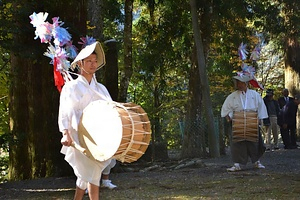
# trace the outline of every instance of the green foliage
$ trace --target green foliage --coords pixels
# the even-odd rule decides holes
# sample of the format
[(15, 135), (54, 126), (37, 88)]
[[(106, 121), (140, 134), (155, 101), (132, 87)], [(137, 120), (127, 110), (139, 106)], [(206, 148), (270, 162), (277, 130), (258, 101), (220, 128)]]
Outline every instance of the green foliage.
[[(12, 15), (11, 10), (12, 12), (12, 4), (10, 3), (2, 3), (1, 1), (0, 8), (0, 44), (1, 48), (7, 48), (8, 50), (9, 45), (12, 40), (12, 34), (11, 34), (13, 27), (12, 23), (10, 23), (11, 21)], [(6, 42), (9, 41), (9, 43)]]
[[(171, 146), (179, 145), (181, 140), (181, 131), (178, 124), (182, 122), (185, 112), (185, 106), (187, 101), (188, 77), (190, 46), (192, 38), (188, 35), (190, 26), (181, 26), (188, 23), (187, 12), (184, 7), (187, 4), (178, 4), (178, 2), (166, 1), (164, 5), (157, 5), (152, 17), (147, 6), (140, 6), (140, 17), (135, 21), (133, 29), (134, 71), (129, 90), (129, 100), (132, 100), (142, 105), (152, 120), (152, 126), (161, 126), (160, 133), (156, 132), (156, 138), (161, 138)], [(153, 119), (159, 119), (159, 124), (155, 124), (158, 122)]]
[(116, 40), (121, 42), (123, 37), (122, 31), (123, 31), (122, 25), (123, 27), (124, 23), (124, 14), (121, 12), (123, 8), (122, 7), (122, 2), (113, 0), (109, 0), (107, 1), (103, 1), (104, 5), (103, 4), (104, 18), (104, 28), (103, 33), (106, 39), (116, 39)]
[(9, 70), (10, 64), (9, 59), (9, 55), (0, 45), (0, 183), (4, 181), (8, 180), (8, 159), (9, 161), (8, 153), (10, 137), (9, 130), (9, 111), (8, 107), (9, 101), (8, 92), (9, 88)]
[(0, 148), (0, 183), (4, 182), (8, 180), (8, 164), (9, 158), (8, 153), (7, 151)]
[(8, 121), (9, 123), (8, 111), (8, 107), (9, 99), (8, 95), (9, 77), (9, 55), (3, 51), (0, 46), (0, 55), (1, 53), (0, 62), (0, 148), (1, 148), (7, 151), (8, 149), (8, 140), (9, 126)]

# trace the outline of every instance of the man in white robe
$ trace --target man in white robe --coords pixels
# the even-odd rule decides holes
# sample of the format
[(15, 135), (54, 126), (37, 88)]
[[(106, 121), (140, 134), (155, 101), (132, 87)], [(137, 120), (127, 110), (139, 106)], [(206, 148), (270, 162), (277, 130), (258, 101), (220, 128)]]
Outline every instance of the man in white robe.
[(110, 101), (112, 100), (105, 86), (97, 82), (94, 73), (105, 64), (104, 52), (99, 42), (96, 42), (85, 47), (78, 55), (73, 62), (72, 65), (77, 65), (80, 69), (80, 74), (77, 79), (67, 82), (62, 89), (60, 98), (59, 117), (58, 122), (59, 128), (63, 135), (61, 142), (63, 146), (61, 150), (61, 153), (65, 154), (65, 159), (72, 167), (77, 178), (76, 185), (76, 190), (74, 199), (82, 199), (86, 189), (89, 191), (89, 198), (95, 200), (99, 200), (99, 185), (102, 171), (110, 164), (111, 159), (101, 162), (90, 159), (81, 152), (73, 147), (72, 146), (73, 143), (79, 144), (78, 135), (78, 125), (84, 109), (90, 103), (97, 100), (103, 100)]
[[(268, 117), (267, 110), (260, 94), (255, 91), (248, 88), (248, 81), (252, 80), (251, 76), (234, 76), (235, 85), (237, 88), (237, 90), (230, 94), (226, 99), (222, 107), (221, 114), (222, 117), (226, 117), (227, 121), (231, 122), (233, 118), (233, 113), (236, 111), (246, 111), (244, 112), (252, 111), (257, 112), (258, 121)], [(260, 133), (258, 128), (257, 138), (258, 136), (258, 142), (249, 141), (245, 140), (231, 143), (231, 153), (232, 159), (234, 163), (233, 167), (226, 169), (231, 172), (242, 170), (240, 164), (245, 165), (248, 161), (248, 157), (252, 158), (251, 159), (252, 163), (255, 163), (255, 167), (260, 168), (260, 169), (265, 168), (259, 161), (260, 157), (263, 155), (264, 149), (262, 142)]]

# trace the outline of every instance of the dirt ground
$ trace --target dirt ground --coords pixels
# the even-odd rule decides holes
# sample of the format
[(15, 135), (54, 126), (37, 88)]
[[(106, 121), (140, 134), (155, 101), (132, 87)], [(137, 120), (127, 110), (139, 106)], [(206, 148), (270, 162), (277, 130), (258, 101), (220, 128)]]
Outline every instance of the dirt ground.
[[(173, 166), (178, 166), (178, 161), (163, 163), (153, 163), (151, 167), (138, 172), (113, 172), (110, 177), (114, 184), (118, 186), (115, 190), (103, 189), (100, 190), (100, 199), (105, 200), (122, 200), (175, 199), (177, 200), (194, 199), (264, 199), (268, 200), (275, 199), (300, 199), (300, 149), (285, 150), (281, 149), (274, 151), (267, 151), (264, 155), (261, 160), (267, 169), (254, 169), (252, 164), (248, 163), (241, 172), (231, 172), (229, 173), (225, 170), (232, 165), (229, 155), (223, 156), (219, 158), (197, 160), (194, 165), (176, 170)], [(58, 199), (72, 199), (74, 193), (75, 177), (61, 177), (59, 178), (48, 178), (15, 182), (9, 182), (0, 184), (0, 199), (31, 199), (35, 200)], [(83, 199), (88, 199), (87, 195)]]

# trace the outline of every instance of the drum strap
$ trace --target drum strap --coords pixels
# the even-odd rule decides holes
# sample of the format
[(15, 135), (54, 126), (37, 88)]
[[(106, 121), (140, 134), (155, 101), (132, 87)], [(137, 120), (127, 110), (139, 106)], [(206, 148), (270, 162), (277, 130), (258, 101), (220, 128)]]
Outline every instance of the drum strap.
[[(99, 92), (92, 87), (89, 87), (89, 86), (85, 84), (87, 88), (91, 90), (96, 94), (102, 99), (108, 101), (112, 101), (111, 98), (110, 99), (109, 97), (105, 95), (104, 96), (105, 92), (103, 92), (104, 94), (99, 93)], [(93, 78), (95, 82), (96, 87), (100, 90), (103, 91), (101, 87), (100, 88), (98, 84), (95, 76), (93, 76)]]
[[(247, 99), (247, 92), (243, 92), (240, 94), (240, 98), (242, 105), (243, 109), (246, 110), (247, 106), (247, 102), (248, 104)], [(246, 95), (244, 96), (245, 100), (244, 102), (243, 95)]]

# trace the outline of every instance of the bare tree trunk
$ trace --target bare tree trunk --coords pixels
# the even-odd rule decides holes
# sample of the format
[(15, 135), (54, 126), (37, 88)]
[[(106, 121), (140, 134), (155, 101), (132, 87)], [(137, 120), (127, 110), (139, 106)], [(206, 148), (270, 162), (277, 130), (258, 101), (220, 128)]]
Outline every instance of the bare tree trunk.
[(181, 154), (182, 158), (187, 158), (202, 157), (206, 156), (206, 147), (205, 142), (206, 140), (204, 132), (201, 128), (201, 120), (202, 112), (201, 107), (202, 97), (200, 92), (201, 88), (199, 72), (198, 66), (196, 64), (196, 51), (194, 49), (192, 59), (192, 66), (190, 70), (189, 85), (189, 101), (187, 105), (187, 113), (185, 119), (185, 127), (183, 139), (182, 150)]
[[(32, 59), (17, 54), (14, 52), (11, 53), (11, 68), (12, 82), (10, 90), (10, 117), (11, 121), (10, 125), (13, 140), (10, 144), (10, 164), (9, 178), (12, 180), (29, 179), (57, 174), (55, 170), (60, 168), (60, 163), (64, 162), (62, 156), (58, 156), (61, 148), (60, 141), (61, 135), (58, 130), (57, 123), (58, 102), (59, 94), (54, 85), (53, 80), (53, 71), (48, 61), (34, 63)], [(42, 58), (42, 55), (36, 57)], [(23, 37), (23, 41), (27, 40)]]
[(102, 12), (103, 8), (103, 0), (87, 0), (88, 11), (88, 16), (89, 26), (92, 27), (92, 36), (96, 38), (100, 41), (104, 41), (103, 30), (103, 16)]
[(11, 82), (10, 95), (10, 120), (11, 118), (10, 127), (13, 140), (10, 142), (9, 161), (9, 179), (14, 180), (23, 179), (27, 179), (31, 178), (31, 159), (30, 152), (28, 152), (29, 139), (27, 135), (29, 129), (29, 125), (27, 120), (29, 116), (26, 80), (27, 80), (26, 73), (23, 72), (28, 69), (28, 65), (24, 65), (24, 60), (19, 59), (13, 52), (11, 55), (11, 74), (13, 78)]
[(125, 0), (125, 16), (124, 37), (124, 73), (122, 73), (120, 88), (119, 95), (119, 100), (122, 102), (126, 102), (127, 98), (127, 92), (130, 80), (133, 72), (132, 65), (132, 22), (133, 16), (132, 18), (133, 4), (133, 0)]
[(117, 41), (112, 39), (112, 40), (105, 41), (106, 47), (107, 47), (106, 56), (106, 66), (104, 66), (105, 76), (103, 84), (106, 86), (111, 96), (114, 101), (119, 101), (118, 98), (118, 56)]
[(217, 140), (217, 135), (214, 124), (214, 118), (212, 110), (212, 104), (210, 96), (210, 91), (208, 79), (206, 72), (206, 65), (203, 47), (202, 38), (200, 32), (198, 21), (198, 15), (197, 11), (196, 0), (190, 0), (192, 19), (192, 23), (194, 35), (195, 42), (197, 50), (197, 58), (201, 83), (203, 95), (204, 106), (208, 125), (209, 135), (209, 145), (210, 153), (212, 157), (218, 157), (220, 156), (218, 139)]
[[(12, 140), (10, 144), (9, 178), (13, 180), (30, 179), (39, 177), (68, 175), (72, 173), (71, 169), (64, 160), (63, 156), (60, 152), (61, 144), (60, 145), (61, 134), (58, 129), (57, 119), (58, 113), (58, 109), (59, 93), (54, 85), (53, 76), (53, 66), (49, 65), (49, 59), (43, 56), (43, 51), (46, 51), (46, 45), (37, 43), (33, 38), (34, 29), (30, 24), (28, 20), (27, 12), (18, 12), (19, 9), (15, 9), (16, 13), (13, 14), (16, 29), (18, 34), (14, 34), (14, 41), (11, 47), (11, 75), (10, 100), (10, 127), (12, 136)], [(83, 34), (86, 27), (85, 20), (86, 7), (84, 5), (84, 1), (74, 2), (57, 1), (52, 3), (50, 7), (45, 8), (42, 10), (48, 10), (50, 17), (58, 16), (54, 13), (61, 9), (61, 15), (59, 16), (62, 21), (69, 22), (68, 26), (74, 39), (78, 41), (79, 33)], [(14, 3), (14, 6), (19, 6), (26, 11), (26, 1), (22, 2)], [(81, 19), (74, 17), (75, 11)], [(78, 28), (74, 31), (75, 23)], [(46, 20), (51, 22), (51, 18)], [(80, 25), (84, 24), (83, 29)]]
[[(88, 8), (87, 21), (90, 23), (88, 24), (91, 28), (92, 26), (92, 29), (88, 35), (93, 37), (97, 40), (101, 42), (105, 41), (104, 40), (103, 31), (103, 15), (102, 17), (103, 1), (101, 0), (87, 0), (87, 10)], [(105, 79), (105, 71), (106, 67), (105, 66), (96, 72), (96, 76), (98, 81), (103, 82)]]
[[(300, 45), (298, 41), (298, 38), (294, 37), (290, 36), (292, 37), (287, 38), (286, 44), (285, 55), (286, 55), (285, 60), (285, 87), (289, 89), (290, 93), (291, 96), (295, 96), (296, 94), (300, 94), (300, 58), (299, 53), (300, 49)], [(300, 112), (298, 112), (297, 115), (297, 130), (296, 132), (299, 138), (300, 126)]]
[(116, 42), (114, 39), (109, 40), (105, 41), (103, 33), (104, 24), (103, 19), (104, 18), (103, 13), (103, 0), (88, 0), (88, 18), (89, 24), (92, 28), (91, 32), (93, 37), (102, 42), (108, 47), (104, 48), (106, 52), (105, 51), (106, 59), (106, 65), (95, 73), (98, 81), (102, 82), (107, 88), (114, 101), (118, 101), (118, 54)]

